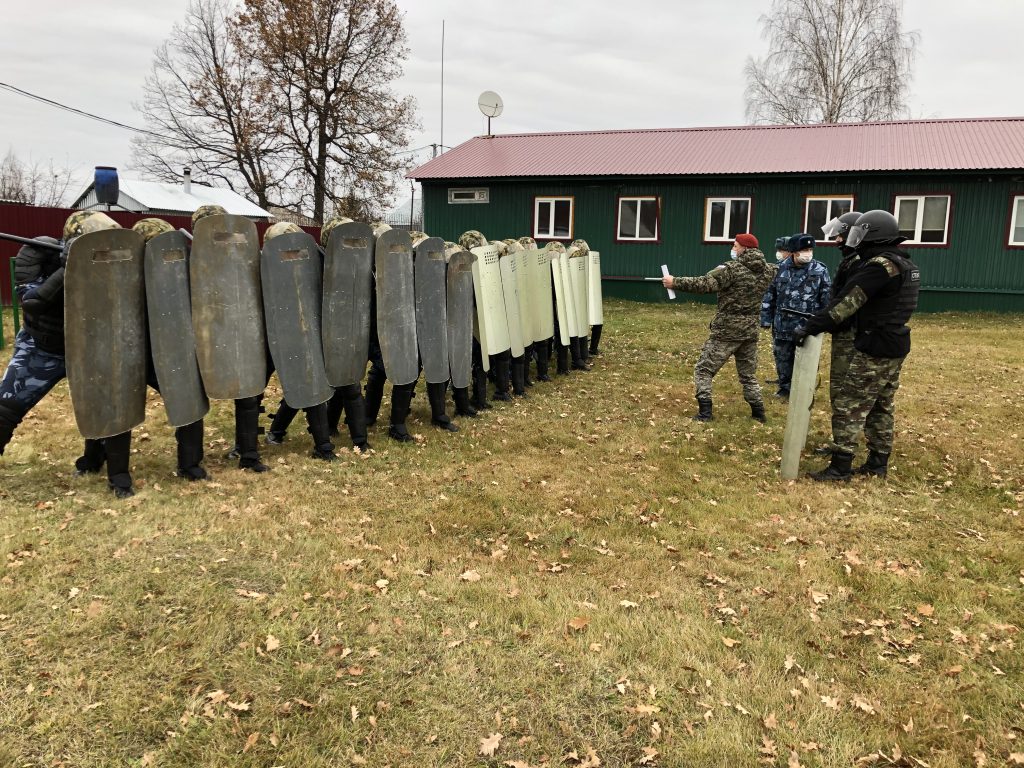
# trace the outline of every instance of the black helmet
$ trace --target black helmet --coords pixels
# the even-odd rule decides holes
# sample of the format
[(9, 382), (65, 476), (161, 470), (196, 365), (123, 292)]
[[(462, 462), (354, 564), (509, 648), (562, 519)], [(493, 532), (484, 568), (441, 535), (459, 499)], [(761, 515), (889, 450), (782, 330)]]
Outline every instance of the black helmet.
[(791, 236), (788, 240), (788, 245), (785, 250), (794, 253), (814, 247), (815, 243), (814, 237), (806, 233), (802, 233)]
[(850, 229), (846, 239), (846, 245), (852, 248), (856, 248), (863, 244), (874, 243), (891, 243), (902, 242), (905, 238), (900, 236), (897, 219), (889, 211), (879, 210), (872, 210), (861, 215), (854, 224), (850, 225)]
[(823, 234), (825, 238), (831, 240), (840, 236), (845, 237), (849, 230), (850, 226), (856, 222), (862, 214), (861, 212), (851, 211), (831, 220), (823, 226)]

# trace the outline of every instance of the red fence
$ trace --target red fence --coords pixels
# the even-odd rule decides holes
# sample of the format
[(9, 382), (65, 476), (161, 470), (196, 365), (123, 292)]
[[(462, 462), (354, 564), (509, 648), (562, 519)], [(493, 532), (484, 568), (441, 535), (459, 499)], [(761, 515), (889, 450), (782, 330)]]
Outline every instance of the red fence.
[[(62, 208), (39, 207), (15, 204), (0, 204), (0, 232), (26, 237), (34, 237), (44, 235), (60, 238), (66, 218), (75, 210)], [(7, 305), (11, 304), (10, 262), (22, 246), (13, 242), (0, 240), (0, 304)], [(120, 211), (112, 211), (107, 214), (125, 228), (150, 215)], [(189, 216), (159, 216), (175, 227), (191, 231), (191, 221)], [(257, 229), (261, 240), (269, 224), (257, 221)], [(319, 241), (319, 228), (303, 227)]]

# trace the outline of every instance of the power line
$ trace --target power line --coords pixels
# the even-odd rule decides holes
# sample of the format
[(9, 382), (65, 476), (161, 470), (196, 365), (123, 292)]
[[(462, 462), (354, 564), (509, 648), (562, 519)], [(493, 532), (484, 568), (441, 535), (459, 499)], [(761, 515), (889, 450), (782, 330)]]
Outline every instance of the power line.
[(21, 89), (0, 81), (0, 88), (26, 97), (47, 105), (51, 106), (104, 123), (127, 130), (167, 140), (164, 136), (148, 130), (124, 124), (117, 121), (93, 114)]

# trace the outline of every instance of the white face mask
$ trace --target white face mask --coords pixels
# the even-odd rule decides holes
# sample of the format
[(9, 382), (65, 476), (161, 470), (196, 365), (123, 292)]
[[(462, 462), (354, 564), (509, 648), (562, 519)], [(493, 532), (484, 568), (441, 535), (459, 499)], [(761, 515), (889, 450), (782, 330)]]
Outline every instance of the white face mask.
[(777, 261), (782, 261), (786, 259), (788, 255), (786, 252), (778, 251), (776, 253), (776, 257)]
[(730, 251), (730, 256), (732, 259), (736, 259), (738, 255), (738, 251), (734, 249)]
[(808, 263), (812, 260), (813, 256), (812, 251), (808, 250), (806, 251), (802, 251), (794, 255), (794, 259), (795, 263), (799, 264), (804, 265)]

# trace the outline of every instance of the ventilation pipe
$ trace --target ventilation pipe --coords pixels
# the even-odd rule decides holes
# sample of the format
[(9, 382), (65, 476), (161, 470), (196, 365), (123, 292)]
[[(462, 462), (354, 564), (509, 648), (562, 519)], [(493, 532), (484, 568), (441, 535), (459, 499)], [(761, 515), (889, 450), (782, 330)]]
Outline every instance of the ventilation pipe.
[(183, 190), (185, 194), (190, 194), (191, 190), (191, 171), (190, 167), (184, 167), (183, 172)]

